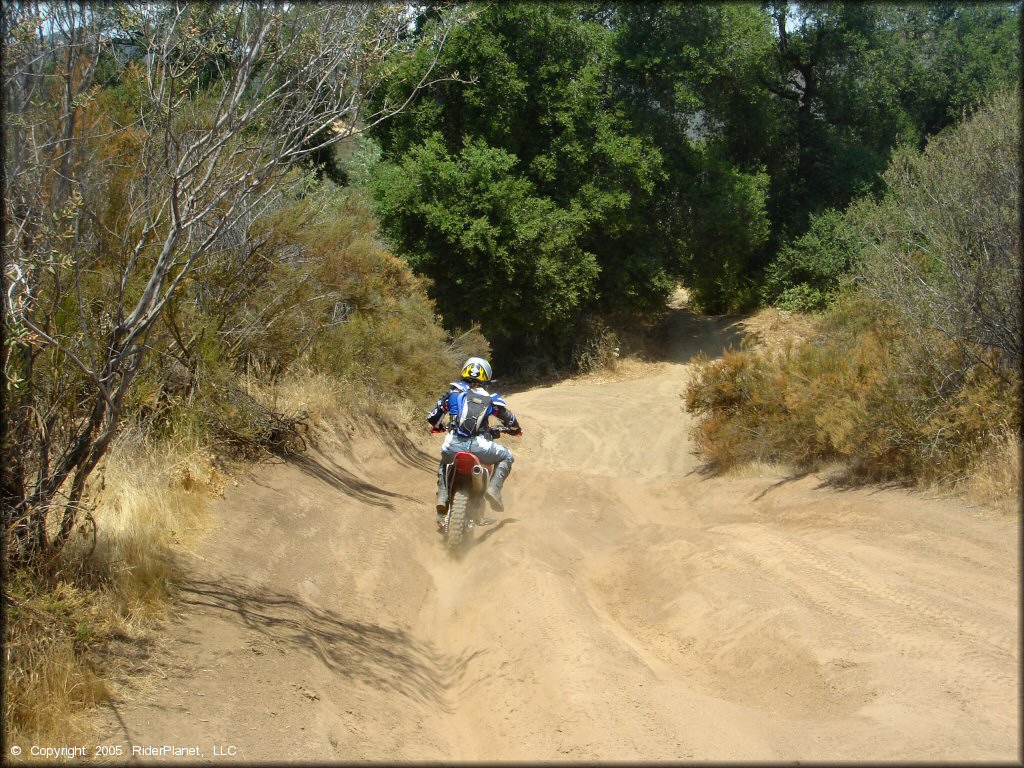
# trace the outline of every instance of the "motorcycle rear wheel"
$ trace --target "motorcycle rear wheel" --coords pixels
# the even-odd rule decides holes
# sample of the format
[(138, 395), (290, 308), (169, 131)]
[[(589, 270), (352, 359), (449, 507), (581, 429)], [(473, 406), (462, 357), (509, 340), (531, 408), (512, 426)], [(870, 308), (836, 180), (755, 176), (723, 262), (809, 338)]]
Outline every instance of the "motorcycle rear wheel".
[(454, 556), (460, 554), (464, 542), (467, 536), (467, 526), (470, 497), (466, 490), (458, 490), (453, 493), (448, 519), (446, 543), (448, 552)]

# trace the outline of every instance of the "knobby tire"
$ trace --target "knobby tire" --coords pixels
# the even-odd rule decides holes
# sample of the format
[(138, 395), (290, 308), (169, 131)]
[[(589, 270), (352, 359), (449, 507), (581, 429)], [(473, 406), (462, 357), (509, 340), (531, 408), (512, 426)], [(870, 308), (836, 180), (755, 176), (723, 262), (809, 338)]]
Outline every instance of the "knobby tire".
[(447, 534), (447, 550), (453, 556), (459, 555), (467, 533), (467, 526), (470, 496), (465, 490), (454, 491), (450, 509)]

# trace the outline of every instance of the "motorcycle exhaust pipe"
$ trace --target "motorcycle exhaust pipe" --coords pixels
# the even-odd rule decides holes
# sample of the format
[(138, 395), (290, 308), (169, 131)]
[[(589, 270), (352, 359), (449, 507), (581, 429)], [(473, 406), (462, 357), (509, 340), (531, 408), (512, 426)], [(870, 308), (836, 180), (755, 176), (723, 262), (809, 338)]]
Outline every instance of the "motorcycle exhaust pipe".
[(482, 465), (475, 465), (472, 470), (472, 477), (474, 490), (478, 492), (482, 492), (486, 489), (487, 473), (485, 469)]

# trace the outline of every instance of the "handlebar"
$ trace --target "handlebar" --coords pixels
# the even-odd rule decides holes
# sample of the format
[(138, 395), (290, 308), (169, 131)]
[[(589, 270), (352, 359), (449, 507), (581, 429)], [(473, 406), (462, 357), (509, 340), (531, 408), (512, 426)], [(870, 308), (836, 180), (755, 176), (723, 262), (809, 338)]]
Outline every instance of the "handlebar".
[[(492, 439), (498, 439), (501, 434), (507, 434), (515, 436), (520, 436), (523, 434), (521, 429), (518, 431), (513, 431), (506, 427), (502, 426), (498, 427), (489, 428), (487, 432)], [(449, 431), (445, 428), (431, 427), (430, 432), (432, 434), (440, 434)]]

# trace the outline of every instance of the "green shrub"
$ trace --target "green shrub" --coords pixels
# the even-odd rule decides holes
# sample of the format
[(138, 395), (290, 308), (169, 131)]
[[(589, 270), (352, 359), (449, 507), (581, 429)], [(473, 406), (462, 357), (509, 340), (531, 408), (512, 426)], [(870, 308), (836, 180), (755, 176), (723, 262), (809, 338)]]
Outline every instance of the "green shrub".
[(928, 340), (953, 340), (965, 366), (944, 374), (961, 379), (973, 364), (987, 364), (984, 350), (993, 350), (1006, 368), (1019, 369), (1024, 345), (1020, 224), (1019, 91), (1001, 93), (962, 124), (935, 137), (921, 153), (906, 150), (896, 154), (884, 176), (888, 189), (881, 202), (863, 201), (850, 213), (862, 234), (864, 258), (858, 272), (859, 284), (889, 310), (908, 331), (929, 330), (927, 334), (911, 333), (925, 346), (922, 361), (945, 356)]
[(856, 262), (857, 248), (851, 226), (842, 212), (830, 209), (820, 214), (812, 216), (809, 231), (781, 249), (777, 257), (768, 268), (761, 292), (763, 302), (789, 311), (810, 312), (824, 309), (833, 303), (843, 280), (850, 272)]

